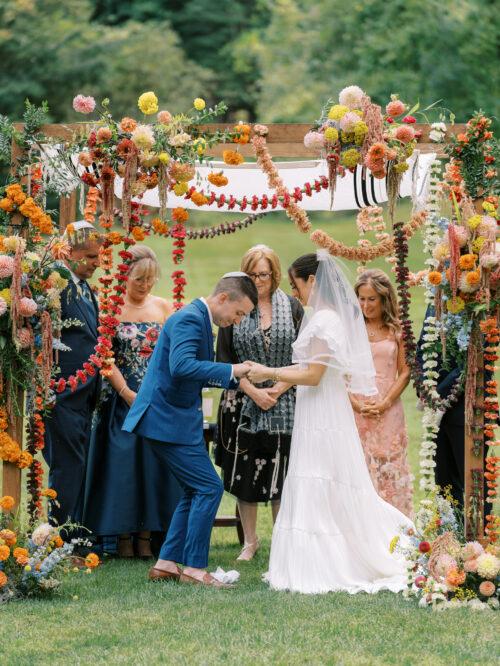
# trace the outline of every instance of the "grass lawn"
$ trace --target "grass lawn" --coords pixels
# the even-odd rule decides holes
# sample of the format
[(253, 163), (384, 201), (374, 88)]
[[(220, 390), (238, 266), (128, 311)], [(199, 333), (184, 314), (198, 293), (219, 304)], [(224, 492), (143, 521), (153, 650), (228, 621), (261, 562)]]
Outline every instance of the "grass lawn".
[[(438, 613), (417, 609), (413, 603), (386, 592), (375, 596), (338, 594), (311, 596), (269, 592), (260, 577), (266, 569), (271, 533), (270, 507), (259, 511), (259, 533), (264, 545), (253, 562), (234, 565), (239, 549), (234, 529), (214, 529), (211, 554), (211, 567), (236, 568), (242, 573), (236, 590), (220, 591), (146, 582), (147, 563), (109, 560), (93, 575), (72, 574), (60, 595), (51, 600), (23, 601), (0, 607), (0, 663), (11, 666), (38, 664), (171, 664), (315, 664), (418, 665), (498, 664), (500, 626), (498, 614), (457, 610)], [(253, 244), (266, 243), (278, 251), (285, 269), (296, 256), (314, 249), (307, 236), (299, 234), (285, 218), (277, 214), (258, 221), (248, 230), (211, 240), (198, 240), (188, 244), (185, 266), (189, 298), (207, 294), (221, 273), (239, 268), (240, 255)], [(357, 240), (353, 215), (314, 214), (314, 226), (329, 230), (336, 238), (353, 244)], [(420, 426), (412, 388), (403, 394), (410, 439), (410, 459), (416, 475)], [(166, 269), (155, 293), (170, 296), (170, 244), (155, 239), (151, 241)], [(417, 333), (423, 316), (423, 296), (421, 290), (414, 290), (413, 314)], [(415, 270), (422, 266), (419, 233), (411, 244), (410, 267)], [(199, 213), (196, 222), (212, 224), (228, 217), (222, 215), (217, 217)], [(234, 510), (234, 500), (226, 495), (221, 511), (228, 514)], [(404, 220), (408, 209), (399, 208)], [(385, 267), (383, 260), (374, 265)]]

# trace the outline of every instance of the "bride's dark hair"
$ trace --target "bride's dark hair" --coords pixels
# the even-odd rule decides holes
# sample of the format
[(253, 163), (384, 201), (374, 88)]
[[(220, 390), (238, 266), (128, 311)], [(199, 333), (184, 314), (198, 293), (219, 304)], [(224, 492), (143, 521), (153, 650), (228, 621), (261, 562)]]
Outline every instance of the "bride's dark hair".
[(288, 269), (289, 278), (292, 282), (297, 277), (306, 281), (310, 275), (315, 275), (319, 265), (319, 261), (316, 253), (309, 253), (299, 257), (292, 263)]

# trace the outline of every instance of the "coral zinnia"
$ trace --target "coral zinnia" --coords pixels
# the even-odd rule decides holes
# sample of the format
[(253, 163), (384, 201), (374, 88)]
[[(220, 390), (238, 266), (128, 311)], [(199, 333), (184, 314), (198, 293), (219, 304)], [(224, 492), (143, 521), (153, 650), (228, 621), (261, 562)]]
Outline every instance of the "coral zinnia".
[(411, 142), (415, 137), (415, 133), (412, 127), (405, 125), (396, 128), (394, 134), (395, 138), (405, 144)]

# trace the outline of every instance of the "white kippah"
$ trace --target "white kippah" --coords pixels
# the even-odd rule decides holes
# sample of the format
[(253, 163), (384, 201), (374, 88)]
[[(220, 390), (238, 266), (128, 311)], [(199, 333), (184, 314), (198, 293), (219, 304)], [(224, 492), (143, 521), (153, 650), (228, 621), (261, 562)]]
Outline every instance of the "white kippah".
[(78, 231), (85, 228), (94, 229), (95, 229), (94, 225), (93, 225), (85, 220), (81, 220), (71, 223), (71, 224), (74, 230)]
[(234, 272), (229, 272), (223, 275), (221, 279), (235, 277), (247, 277), (248, 279), (248, 275), (244, 272), (240, 271), (232, 271)]

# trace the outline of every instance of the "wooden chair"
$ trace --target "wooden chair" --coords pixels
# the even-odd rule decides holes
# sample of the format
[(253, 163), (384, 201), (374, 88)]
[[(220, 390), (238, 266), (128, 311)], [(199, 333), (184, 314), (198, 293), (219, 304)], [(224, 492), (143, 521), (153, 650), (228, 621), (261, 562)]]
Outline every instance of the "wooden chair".
[[(237, 504), (236, 504), (234, 516), (228, 515), (220, 515), (215, 518), (214, 527), (235, 527), (240, 545), (243, 545), (244, 541), (244, 534), (239, 513)], [(204, 439), (208, 450), (210, 450), (210, 444), (213, 443), (216, 429), (216, 424), (205, 421), (204, 424)]]

